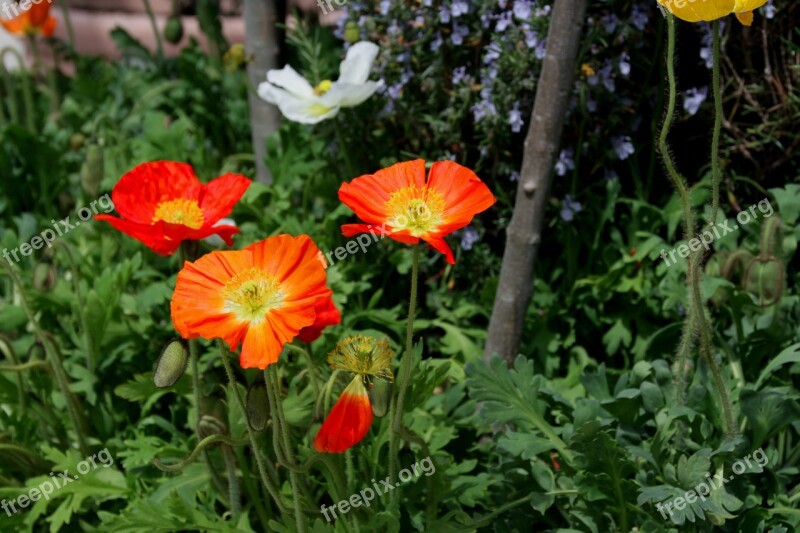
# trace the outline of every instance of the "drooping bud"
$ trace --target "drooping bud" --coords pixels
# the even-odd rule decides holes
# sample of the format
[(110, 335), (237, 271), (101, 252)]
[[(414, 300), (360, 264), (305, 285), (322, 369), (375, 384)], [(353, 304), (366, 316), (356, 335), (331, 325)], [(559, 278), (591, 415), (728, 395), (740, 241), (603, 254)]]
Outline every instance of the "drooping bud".
[(255, 380), (248, 389), (246, 398), (247, 422), (253, 430), (258, 432), (262, 431), (266, 428), (270, 415), (270, 411), (266, 385), (263, 381)]
[(766, 219), (762, 223), (760, 239), (760, 256), (764, 258), (775, 256), (780, 256), (782, 252), (782, 243), (783, 239), (782, 230), (782, 221), (777, 215)]
[(784, 273), (783, 264), (774, 257), (766, 259), (760, 257), (753, 260), (748, 267), (744, 280), (744, 288), (758, 297), (759, 305), (765, 307), (776, 303), (782, 295), (784, 283)]
[(189, 354), (189, 350), (188, 343), (183, 339), (174, 339), (165, 346), (157, 362), (153, 377), (155, 386), (159, 388), (168, 388), (175, 384), (185, 372), (188, 364)]

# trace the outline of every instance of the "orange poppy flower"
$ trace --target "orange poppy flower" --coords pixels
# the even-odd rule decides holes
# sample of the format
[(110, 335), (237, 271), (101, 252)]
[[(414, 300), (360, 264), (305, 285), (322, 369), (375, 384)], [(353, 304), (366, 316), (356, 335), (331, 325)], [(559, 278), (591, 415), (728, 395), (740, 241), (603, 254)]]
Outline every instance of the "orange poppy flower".
[(166, 161), (142, 163), (124, 175), (112, 190), (112, 200), (122, 219), (105, 214), (96, 215), (94, 219), (107, 221), (116, 229), (142, 242), (158, 254), (170, 255), (176, 251), (184, 239), (198, 240), (217, 234), (230, 246), (232, 242), (232, 236), (240, 231), (233, 225), (214, 225), (228, 215), (252, 182), (244, 176), (236, 174), (226, 174), (204, 185), (198, 179), (191, 166), (185, 163)]
[(171, 314), (174, 326), (183, 338), (202, 337), (208, 339), (221, 338), (233, 351), (242, 343), (240, 361), (241, 367), (263, 369), (277, 361), (285, 343), (292, 341), (302, 329), (314, 325), (316, 318), (318, 301), (331, 298), (331, 292), (326, 285), (326, 271), (317, 259), (318, 248), (309, 236), (278, 235), (256, 243), (240, 251), (215, 251), (194, 262), (187, 262), (177, 276), (176, 286), (171, 303)]
[(373, 412), (368, 393), (364, 383), (368, 375), (387, 381), (393, 381), (393, 375), (390, 368), (394, 355), (386, 340), (378, 341), (371, 337), (358, 335), (345, 339), (337, 344), (337, 348), (329, 355), (329, 363), (333, 369), (350, 371), (356, 375), (341, 395), (323, 423), (313, 443), (314, 448), (321, 453), (342, 453), (362, 440), (368, 432), (373, 419)]
[(298, 333), (298, 338), (304, 342), (310, 343), (318, 339), (326, 327), (336, 325), (341, 323), (341, 313), (335, 306), (332, 297), (318, 300), (315, 308), (316, 316), (314, 324), (304, 328)]
[(434, 162), (426, 181), (425, 163), (422, 159), (392, 165), (373, 174), (362, 176), (342, 185), (339, 190), (339, 199), (367, 224), (348, 224), (342, 226), (342, 233), (348, 237), (367, 232), (378, 232), (402, 243), (417, 244), (421, 239), (445, 255), (449, 264), (455, 264), (452, 251), (443, 237), (468, 225), (475, 215), (489, 208), (496, 200), (488, 188), (473, 171), (451, 161)]
[[(56, 26), (56, 19), (49, 14), (51, 6), (51, 0), (39, 0), (35, 3), (32, 3), (28, 9), (23, 10), (20, 4), (10, 4), (10, 11), (17, 14), (15, 17), (7, 20), (0, 16), (0, 23), (8, 32), (19, 35), (34, 35), (39, 34), (45, 37), (50, 37), (54, 34)], [(4, 11), (2, 15), (9, 15), (9, 11)]]

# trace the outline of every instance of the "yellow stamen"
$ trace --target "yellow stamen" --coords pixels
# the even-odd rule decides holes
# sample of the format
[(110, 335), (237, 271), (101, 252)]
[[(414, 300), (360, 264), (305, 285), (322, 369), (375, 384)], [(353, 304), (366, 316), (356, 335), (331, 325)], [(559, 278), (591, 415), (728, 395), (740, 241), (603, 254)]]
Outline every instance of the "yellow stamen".
[(280, 289), (279, 283), (263, 271), (253, 267), (236, 275), (227, 282), (223, 291), (223, 297), (225, 301), (224, 309), (235, 314), (240, 320), (252, 323), (260, 323), (269, 311), (280, 307), (283, 303), (284, 294)]
[(163, 221), (174, 224), (181, 224), (193, 229), (198, 229), (202, 227), (205, 220), (204, 215), (197, 201), (192, 199), (177, 199), (159, 203), (153, 218), (153, 223), (164, 220)]
[(429, 233), (437, 228), (441, 223), (445, 214), (445, 201), (441, 194), (434, 190), (426, 187), (420, 188), (415, 186), (411, 186), (392, 193), (386, 205), (386, 209), (390, 216), (390, 225), (397, 230), (408, 230), (411, 235), (418, 237)]
[(325, 80), (320, 83), (314, 89), (314, 93), (319, 96), (323, 95), (331, 89), (332, 85), (332, 80)]
[(394, 381), (391, 366), (394, 355), (386, 339), (379, 341), (372, 337), (357, 335), (338, 342), (335, 350), (329, 354), (328, 361), (332, 368), (349, 371), (364, 376), (374, 376), (387, 381)]

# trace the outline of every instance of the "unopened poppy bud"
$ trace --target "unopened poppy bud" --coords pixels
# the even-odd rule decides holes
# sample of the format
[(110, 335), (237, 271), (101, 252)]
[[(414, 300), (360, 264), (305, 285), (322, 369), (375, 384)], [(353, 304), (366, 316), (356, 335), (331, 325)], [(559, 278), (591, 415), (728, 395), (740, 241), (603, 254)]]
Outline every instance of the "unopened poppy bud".
[(393, 388), (393, 383), (385, 381), (381, 379), (376, 379), (369, 391), (369, 395), (371, 402), (373, 413), (376, 417), (383, 417), (388, 412), (391, 400)]
[(248, 388), (246, 400), (247, 422), (253, 430), (258, 432), (262, 431), (266, 428), (270, 414), (269, 403), (267, 393), (267, 389), (264, 383), (260, 381), (256, 381)]
[(184, 339), (175, 339), (168, 343), (164, 348), (157, 362), (153, 377), (155, 386), (159, 388), (165, 388), (170, 387), (176, 383), (184, 373), (188, 365), (189, 353), (188, 345)]
[(167, 41), (172, 44), (178, 44), (182, 39), (184, 34), (184, 30), (181, 18), (178, 16), (171, 16), (168, 20), (164, 32), (164, 36)]
[(736, 250), (728, 254), (722, 255), (720, 266), (720, 276), (730, 281), (732, 281), (743, 273), (747, 264), (751, 262), (753, 258), (752, 254), (744, 250)]
[(52, 264), (45, 262), (39, 262), (35, 267), (33, 273), (33, 286), (38, 290), (44, 292), (50, 292), (54, 288), (56, 281), (56, 271)]
[(345, 26), (344, 32), (344, 36), (346, 41), (352, 44), (358, 42), (360, 38), (360, 30), (357, 23), (354, 21), (348, 21)]
[(97, 144), (91, 144), (87, 149), (86, 158), (81, 168), (80, 175), (82, 189), (90, 196), (96, 197), (99, 191), (100, 185), (104, 176), (104, 155), (103, 148)]
[(783, 264), (775, 258), (766, 259), (756, 258), (749, 264), (744, 281), (744, 288), (758, 297), (760, 306), (768, 306), (777, 302), (780, 298), (783, 291), (784, 279)]
[(200, 417), (197, 430), (198, 436), (202, 439), (206, 438), (212, 435), (224, 435), (228, 433), (227, 425), (220, 419), (216, 416), (207, 414)]

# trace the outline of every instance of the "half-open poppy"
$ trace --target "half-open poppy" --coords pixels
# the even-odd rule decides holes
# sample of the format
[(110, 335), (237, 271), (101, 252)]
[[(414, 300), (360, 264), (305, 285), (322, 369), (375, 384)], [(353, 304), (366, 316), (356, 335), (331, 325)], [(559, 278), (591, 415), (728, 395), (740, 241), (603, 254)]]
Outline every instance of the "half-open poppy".
[(422, 159), (396, 164), (370, 175), (362, 176), (342, 185), (339, 190), (339, 199), (367, 224), (347, 224), (342, 226), (342, 233), (347, 237), (366, 232), (378, 232), (402, 243), (417, 244), (421, 239), (445, 255), (449, 264), (455, 263), (452, 251), (443, 237), (468, 225), (475, 215), (489, 208), (496, 200), (488, 188), (473, 171), (452, 161), (444, 161), (433, 163), (426, 181), (425, 163)]
[(166, 161), (157, 161), (142, 164), (123, 175), (112, 191), (112, 200), (116, 209), (122, 218), (101, 214), (94, 216), (98, 220), (104, 220), (120, 231), (142, 242), (158, 254), (169, 255), (175, 252), (183, 240), (200, 240), (215, 234), (222, 238), (228, 245), (232, 245), (232, 236), (240, 231), (233, 225), (214, 225), (231, 213), (234, 205), (242, 196), (252, 181), (239, 174), (226, 174), (204, 185), (198, 179), (191, 166), (185, 163)]
[(747, 26), (751, 26), (754, 16), (752, 12), (766, 4), (768, 0), (657, 0), (659, 4), (668, 9), (672, 14), (681, 19), (690, 22), (712, 21), (734, 13), (741, 23)]
[(176, 286), (171, 303), (173, 325), (184, 338), (202, 337), (207, 339), (220, 338), (234, 350), (242, 343), (240, 363), (243, 368), (265, 368), (278, 360), (284, 344), (293, 340), (301, 330), (315, 323), (319, 301), (329, 299), (332, 291), (326, 287), (326, 271), (317, 258), (318, 248), (309, 236), (278, 235), (256, 243), (240, 251), (219, 251), (210, 253), (193, 262), (187, 262), (177, 276)]

